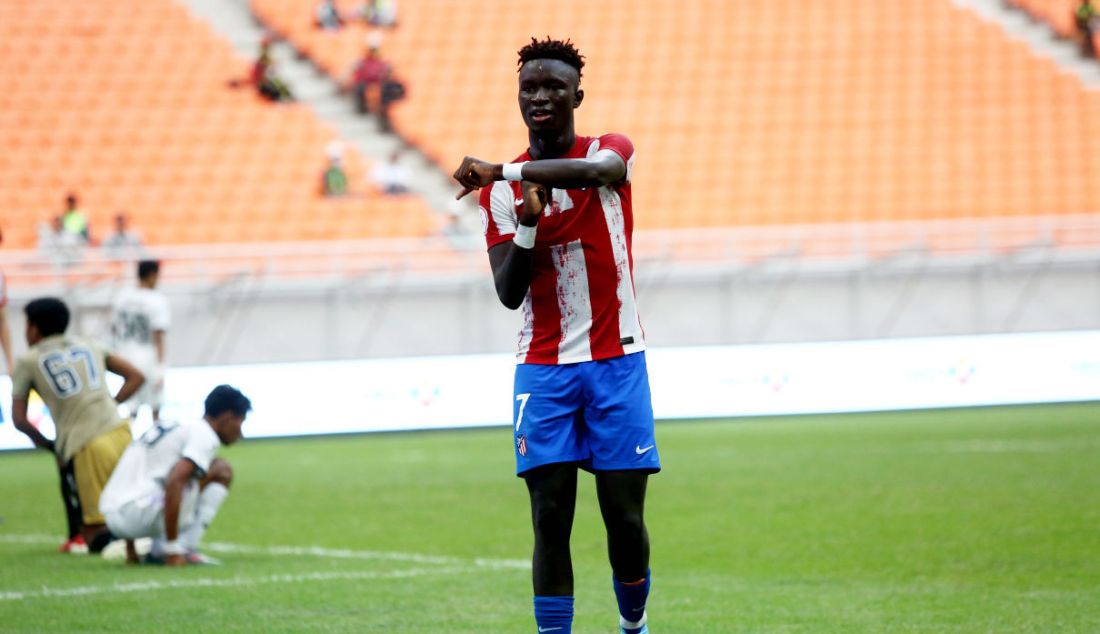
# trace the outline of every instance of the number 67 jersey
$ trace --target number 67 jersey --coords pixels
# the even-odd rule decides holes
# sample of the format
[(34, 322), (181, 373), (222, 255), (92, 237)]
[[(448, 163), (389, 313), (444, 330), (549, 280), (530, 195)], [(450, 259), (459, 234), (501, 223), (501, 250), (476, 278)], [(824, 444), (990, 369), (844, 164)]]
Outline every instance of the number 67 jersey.
[(56, 453), (65, 461), (70, 460), (85, 444), (117, 427), (123, 419), (105, 381), (107, 350), (90, 341), (66, 335), (55, 335), (41, 340), (17, 361), (12, 376), (12, 399), (28, 400), (32, 388), (39, 394), (48, 408), (56, 429)]

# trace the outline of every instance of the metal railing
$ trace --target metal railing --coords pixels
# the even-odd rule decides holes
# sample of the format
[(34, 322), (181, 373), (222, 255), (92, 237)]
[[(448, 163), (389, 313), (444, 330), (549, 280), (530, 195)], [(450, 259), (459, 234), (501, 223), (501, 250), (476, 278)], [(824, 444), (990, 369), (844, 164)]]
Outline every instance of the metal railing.
[[(1037, 250), (1100, 258), (1100, 213), (975, 219), (793, 225), (636, 231), (632, 248), (638, 267), (685, 266), (752, 266), (779, 258), (796, 261), (804, 268), (841, 262), (864, 265), (912, 254), (927, 260), (966, 258), (992, 260)], [(480, 235), (459, 239), (452, 237), (351, 241), (202, 244), (150, 248), (141, 256), (157, 258), (166, 264), (162, 277), (167, 284), (216, 285), (243, 278), (274, 280), (291, 284), (354, 279), (380, 274), (408, 279), (441, 279), (482, 274), (489, 269)], [(135, 254), (117, 259), (98, 249), (90, 248), (58, 255), (31, 250), (0, 251), (0, 265), (12, 290), (88, 288), (132, 279)]]

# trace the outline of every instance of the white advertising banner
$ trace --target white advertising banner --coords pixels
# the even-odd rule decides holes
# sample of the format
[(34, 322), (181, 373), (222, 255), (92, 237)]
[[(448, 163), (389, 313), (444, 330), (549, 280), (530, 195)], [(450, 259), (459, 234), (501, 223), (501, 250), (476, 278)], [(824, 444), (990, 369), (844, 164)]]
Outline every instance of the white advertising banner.
[[(869, 411), (1100, 400), (1100, 331), (1086, 331), (840, 342), (654, 349), (647, 353), (655, 413), (658, 419), (672, 419)], [(505, 425), (512, 421), (513, 355), (480, 355), (186, 368), (173, 368), (167, 374), (164, 418), (187, 419), (201, 416), (204, 396), (218, 383), (231, 383), (251, 398), (255, 409), (244, 429), (247, 437), (264, 437)], [(0, 376), (0, 449), (27, 448), (31, 443), (10, 424), (11, 382)], [(53, 434), (52, 423), (40, 400), (32, 396), (28, 417), (50, 438)], [(142, 413), (136, 431), (147, 425), (148, 414)]]

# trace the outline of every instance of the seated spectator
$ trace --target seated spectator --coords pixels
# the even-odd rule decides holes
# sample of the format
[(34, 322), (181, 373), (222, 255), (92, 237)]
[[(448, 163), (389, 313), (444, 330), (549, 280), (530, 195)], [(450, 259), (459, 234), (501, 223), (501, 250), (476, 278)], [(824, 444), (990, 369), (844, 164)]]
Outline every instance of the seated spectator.
[(390, 108), (392, 104), (405, 98), (406, 94), (406, 90), (404, 84), (397, 79), (394, 75), (391, 68), (387, 68), (381, 84), (379, 99), (379, 126), (381, 131), (386, 132), (390, 132), (392, 128), (390, 116)]
[(43, 223), (38, 226), (38, 250), (45, 256), (49, 257), (59, 264), (69, 264), (79, 260), (82, 248), (85, 243), (81, 235), (65, 230), (63, 216), (59, 215), (53, 217), (49, 224)]
[(315, 12), (315, 16), (316, 24), (319, 28), (327, 30), (339, 30), (344, 24), (344, 20), (334, 0), (322, 0), (318, 5)]
[(292, 101), (293, 97), (288, 87), (277, 75), (275, 65), (270, 53), (270, 48), (272, 41), (270, 37), (266, 37), (262, 40), (259, 56), (253, 66), (251, 74), (251, 81), (261, 96), (273, 102)]
[(378, 164), (371, 170), (370, 179), (380, 191), (388, 195), (400, 195), (409, 192), (409, 173), (400, 163), (401, 151), (397, 150), (392, 153), (387, 162)]
[(128, 218), (124, 211), (115, 216), (115, 231), (104, 240), (102, 245), (108, 257), (115, 259), (137, 258), (141, 256), (143, 243), (139, 233), (128, 228)]
[(1100, 21), (1100, 13), (1092, 0), (1083, 0), (1075, 13), (1075, 23), (1081, 37), (1082, 55), (1088, 58), (1096, 58), (1096, 53), (1094, 35), (1097, 30), (1100, 26), (1097, 21)]
[(79, 242), (84, 245), (91, 242), (89, 223), (86, 214), (79, 208), (77, 194), (71, 193), (67, 195), (65, 200), (66, 208), (61, 218), (62, 227), (64, 231), (79, 237)]
[(362, 18), (371, 25), (387, 28), (395, 27), (397, 23), (397, 5), (396, 0), (367, 0), (363, 5), (361, 12)]
[(343, 151), (342, 144), (338, 141), (333, 141), (326, 147), (326, 152), (328, 164), (322, 175), (322, 194), (327, 197), (338, 197), (347, 194), (347, 175), (342, 165)]
[(369, 42), (367, 54), (351, 69), (348, 86), (352, 94), (358, 113), (366, 113), (370, 111), (370, 98), (368, 93), (374, 87), (380, 87), (387, 74), (390, 65), (382, 59), (379, 48), (375, 42)]

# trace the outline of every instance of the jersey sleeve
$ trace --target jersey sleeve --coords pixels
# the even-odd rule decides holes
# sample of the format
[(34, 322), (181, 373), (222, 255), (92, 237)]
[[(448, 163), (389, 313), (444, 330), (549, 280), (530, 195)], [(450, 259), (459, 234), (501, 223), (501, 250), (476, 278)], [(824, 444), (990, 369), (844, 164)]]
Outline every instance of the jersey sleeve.
[[(220, 445), (220, 441), (215, 433), (211, 430), (198, 428), (192, 430), (182, 449), (182, 457), (194, 463), (199, 472), (197, 476), (201, 478), (207, 473)], [(207, 423), (199, 423), (196, 425), (204, 425)]]
[(98, 362), (102, 364), (103, 369), (105, 370), (107, 357), (113, 355), (114, 351), (112, 347), (106, 343), (101, 341), (89, 338), (85, 340), (81, 341), (82, 345), (86, 345), (91, 351)]
[(631, 182), (632, 178), (632, 169), (634, 161), (634, 147), (629, 138), (624, 135), (616, 133), (609, 133), (599, 137), (599, 151), (609, 150), (619, 155), (626, 164), (627, 170), (626, 175), (623, 180), (625, 182)]
[(33, 386), (34, 367), (31, 355), (25, 355), (17, 360), (11, 376), (12, 380), (12, 398), (24, 400), (29, 399), (30, 392)]
[(167, 331), (171, 325), (171, 314), (169, 302), (166, 296), (160, 294), (151, 307), (150, 314), (150, 322), (153, 331)]
[(508, 181), (497, 181), (488, 187), (482, 188), (479, 201), (479, 211), (488, 249), (511, 239), (516, 232), (517, 220), (515, 209), (515, 192)]

